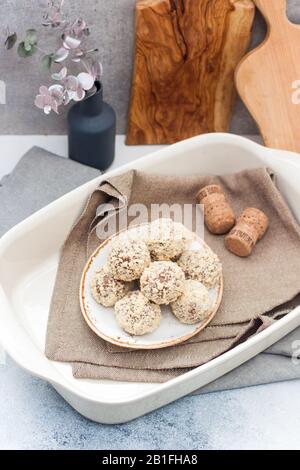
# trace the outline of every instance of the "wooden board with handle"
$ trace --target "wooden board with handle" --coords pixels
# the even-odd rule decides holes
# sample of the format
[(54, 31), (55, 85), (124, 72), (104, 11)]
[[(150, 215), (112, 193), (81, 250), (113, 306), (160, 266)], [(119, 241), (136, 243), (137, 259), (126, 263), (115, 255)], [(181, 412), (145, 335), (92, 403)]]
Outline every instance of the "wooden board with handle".
[(247, 49), (250, 39), (255, 9), (251, 0), (137, 0), (136, 11), (136, 37), (135, 60), (131, 101), (128, 120), (127, 144), (170, 144), (203, 133), (217, 131), (224, 131), (228, 129), (235, 94), (234, 79), (234, 70)]
[(236, 82), (239, 94), (257, 123), (266, 145), (270, 147), (300, 152), (300, 25), (292, 24), (288, 19), (286, 13), (286, 0), (253, 0), (265, 18), (268, 24), (268, 33), (264, 42), (257, 48), (249, 53), (241, 62), (236, 71)]

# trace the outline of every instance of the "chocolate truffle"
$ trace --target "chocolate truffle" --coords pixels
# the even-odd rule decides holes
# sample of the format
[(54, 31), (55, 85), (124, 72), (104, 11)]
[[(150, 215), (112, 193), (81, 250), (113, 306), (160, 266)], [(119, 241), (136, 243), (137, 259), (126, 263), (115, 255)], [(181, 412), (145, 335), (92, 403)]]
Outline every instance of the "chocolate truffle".
[(211, 306), (211, 302), (207, 288), (203, 284), (198, 281), (192, 280), (185, 280), (185, 291), (175, 302), (171, 303), (171, 307), (172, 311), (178, 320), (182, 323), (189, 324), (193, 324), (202, 321), (207, 318), (210, 313)]
[(153, 221), (149, 226), (149, 232), (147, 242), (146, 242), (152, 258), (159, 261), (168, 260), (176, 260), (182, 253), (186, 246), (187, 239), (191, 238), (191, 234), (183, 224), (174, 222), (170, 219), (164, 218)]
[(151, 260), (149, 251), (144, 241), (118, 238), (114, 242), (110, 250), (108, 257), (108, 266), (114, 278), (118, 280), (129, 282), (138, 279), (141, 275), (146, 267), (150, 264)]
[(126, 296), (116, 303), (115, 308), (115, 315), (119, 326), (131, 335), (140, 336), (154, 331), (159, 327), (161, 318), (161, 310), (159, 306), (151, 302), (139, 291), (133, 291), (126, 295)]
[(140, 285), (142, 293), (151, 301), (157, 304), (168, 304), (175, 301), (184, 291), (185, 279), (184, 273), (180, 267), (176, 263), (169, 261), (158, 261), (151, 263), (150, 268), (146, 268), (140, 280)]
[(104, 266), (96, 270), (91, 280), (91, 289), (92, 295), (97, 302), (102, 305), (106, 307), (110, 307), (114, 306), (116, 302), (126, 295), (129, 291), (132, 284), (123, 282), (124, 281), (115, 280), (112, 275), (109, 271), (107, 266)]
[(211, 288), (216, 286), (221, 276), (222, 272), (222, 265), (217, 255), (209, 249), (205, 249), (201, 251), (193, 250), (188, 250), (184, 251), (178, 261), (178, 265), (182, 268), (186, 275), (188, 279), (196, 280), (204, 284), (204, 287)]

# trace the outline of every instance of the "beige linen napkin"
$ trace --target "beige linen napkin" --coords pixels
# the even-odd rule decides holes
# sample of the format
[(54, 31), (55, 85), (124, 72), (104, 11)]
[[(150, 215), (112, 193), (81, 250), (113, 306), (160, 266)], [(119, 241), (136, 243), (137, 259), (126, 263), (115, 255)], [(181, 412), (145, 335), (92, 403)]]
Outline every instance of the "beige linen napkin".
[[(91, 195), (80, 218), (73, 228), (62, 250), (50, 311), (46, 343), (46, 354), (49, 359), (73, 363), (73, 372), (75, 377), (104, 378), (119, 380), (146, 381), (164, 381), (212, 359), (268, 325), (282, 312), (286, 313), (291, 309), (283, 305), (294, 298), (300, 291), (300, 265), (299, 261), (300, 247), (300, 230), (291, 213), (277, 189), (268, 170), (261, 168), (219, 177), (202, 176), (180, 177), (154, 175), (133, 171), (115, 177), (105, 182)], [(213, 183), (221, 184), (237, 215), (246, 207), (253, 206), (261, 209), (268, 215), (270, 222), (269, 231), (256, 247), (251, 257), (246, 259), (237, 258), (225, 249), (223, 237), (214, 236), (205, 231), (205, 240), (219, 256), (223, 264), (225, 287), (223, 300), (218, 313), (209, 327), (186, 343), (171, 348), (149, 351), (132, 351), (113, 346), (99, 338), (88, 328), (80, 312), (78, 290), (82, 270), (88, 257), (100, 243), (96, 233), (98, 224), (105, 224), (107, 213), (96, 210), (101, 204), (112, 203), (111, 211), (122, 211), (136, 203), (144, 203), (148, 208), (152, 204), (192, 204), (196, 212), (196, 194), (201, 187)]]

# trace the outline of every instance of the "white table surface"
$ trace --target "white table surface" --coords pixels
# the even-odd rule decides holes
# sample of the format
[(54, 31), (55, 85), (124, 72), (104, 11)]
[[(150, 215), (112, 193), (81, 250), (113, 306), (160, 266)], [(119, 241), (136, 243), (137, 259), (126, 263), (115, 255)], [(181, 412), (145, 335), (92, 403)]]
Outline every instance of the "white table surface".
[[(300, 449), (300, 411), (299, 407), (300, 381), (285, 382), (224, 392), (218, 392), (200, 396), (187, 397), (151, 414), (124, 425), (111, 426), (92, 423), (79, 415), (57, 394), (51, 386), (23, 371), (8, 358), (2, 366), (0, 353), (0, 449), (178, 449)], [(11, 171), (24, 153), (35, 144), (63, 156), (67, 154), (66, 136), (0, 136), (0, 178)], [(159, 146), (125, 147), (123, 136), (117, 136), (116, 158), (113, 168), (160, 148)]]

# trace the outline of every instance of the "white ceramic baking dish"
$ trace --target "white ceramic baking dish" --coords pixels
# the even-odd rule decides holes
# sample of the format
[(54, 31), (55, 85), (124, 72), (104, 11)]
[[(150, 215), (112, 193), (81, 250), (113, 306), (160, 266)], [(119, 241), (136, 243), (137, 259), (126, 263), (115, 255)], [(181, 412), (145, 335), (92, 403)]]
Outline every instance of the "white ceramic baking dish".
[(0, 340), (8, 353), (19, 365), (33, 374), (50, 382), (55, 388), (75, 409), (88, 418), (103, 423), (118, 423), (125, 422), (171, 402), (207, 384), (243, 363), (262, 351), (300, 325), (300, 307), (260, 334), (210, 362), (164, 384), (152, 384), (81, 380), (73, 378), (70, 365), (48, 361), (44, 355), (44, 344), (49, 304), (59, 258), (59, 250), (76, 218), (80, 213), (88, 195), (103, 179), (134, 168), (149, 172), (178, 175), (203, 174), (224, 174), (264, 165), (272, 167), (277, 175), (280, 189), (298, 221), (300, 222), (300, 156), (289, 152), (270, 150), (244, 138), (227, 134), (212, 134), (201, 136), (173, 145), (102, 176), (80, 187), (36, 213), (9, 231), (0, 241)]

